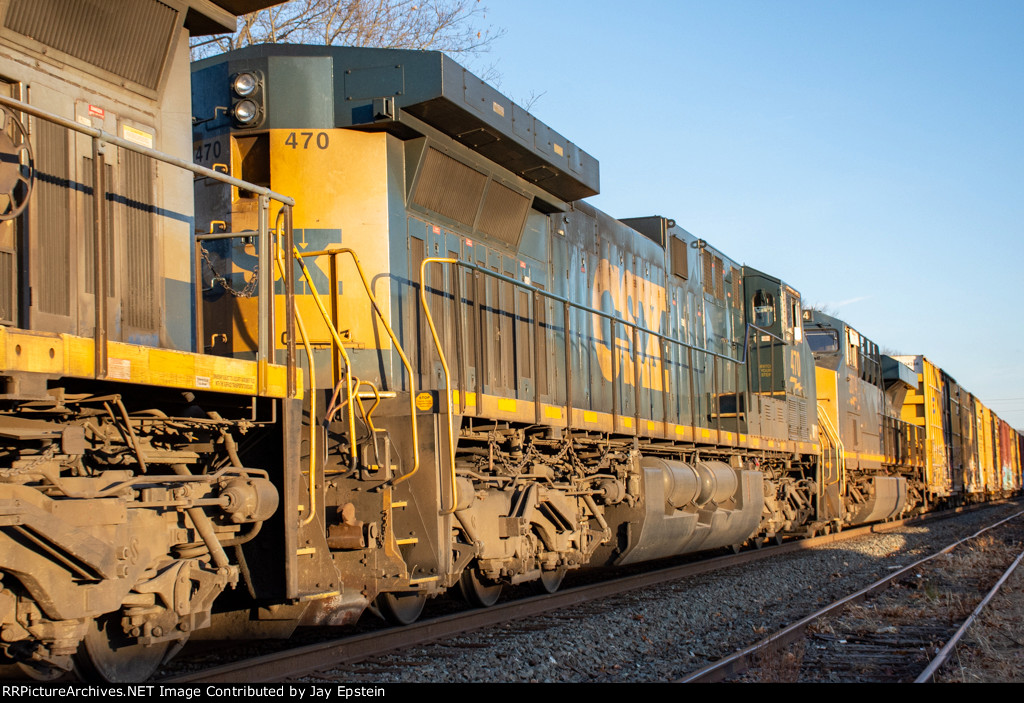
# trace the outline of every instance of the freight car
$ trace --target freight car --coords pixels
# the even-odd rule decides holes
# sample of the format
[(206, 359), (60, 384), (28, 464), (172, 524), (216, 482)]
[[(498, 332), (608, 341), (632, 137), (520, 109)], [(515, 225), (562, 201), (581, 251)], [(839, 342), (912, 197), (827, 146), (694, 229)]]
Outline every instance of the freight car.
[(950, 375), (922, 355), (895, 357), (914, 371), (918, 379), (917, 387), (911, 391), (903, 408), (903, 417), (925, 429), (929, 450), (927, 454), (927, 475), (936, 495), (952, 496), (955, 502), (963, 501), (974, 502), (1014, 494), (1021, 489), (1020, 435), (979, 400), (957, 384)]
[[(401, 623), (417, 617), (426, 599), (456, 587), (478, 606), (495, 602), (503, 584), (530, 582), (554, 591), (567, 571), (586, 565), (633, 563), (687, 552), (813, 533), (924, 507), (925, 433), (895, 411), (902, 392), (921, 387), (903, 365), (890, 380), (872, 346), (832, 352), (812, 346), (798, 291), (777, 278), (736, 262), (665, 217), (616, 220), (582, 201), (599, 189), (597, 160), (440, 53), (316, 47), (261, 46), (200, 62), (193, 69), (191, 144), (183, 115), (187, 35), (227, 29), (233, 16), (264, 3), (154, 2), (0, 1), (0, 75), (11, 79), (3, 107), (3, 215), (0, 433), (6, 454), (0, 473), (0, 648), (22, 674), (49, 678), (71, 670), (112, 681), (142, 679), (189, 637), (285, 637), (299, 624), (348, 624), (370, 607)], [(869, 405), (861, 420), (902, 441), (852, 443), (817, 388), (823, 365)], [(1019, 461), (990, 414), (976, 444), (1019, 474)]]

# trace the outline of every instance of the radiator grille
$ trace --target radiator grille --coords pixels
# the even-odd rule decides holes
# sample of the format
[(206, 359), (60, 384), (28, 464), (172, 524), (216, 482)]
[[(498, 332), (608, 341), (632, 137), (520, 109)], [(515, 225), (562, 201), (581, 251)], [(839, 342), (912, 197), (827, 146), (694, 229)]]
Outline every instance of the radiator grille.
[(151, 89), (157, 87), (178, 19), (178, 11), (155, 0), (94, 0), (70, 2), (66, 0), (11, 0), (5, 20), (6, 27), (102, 69)]

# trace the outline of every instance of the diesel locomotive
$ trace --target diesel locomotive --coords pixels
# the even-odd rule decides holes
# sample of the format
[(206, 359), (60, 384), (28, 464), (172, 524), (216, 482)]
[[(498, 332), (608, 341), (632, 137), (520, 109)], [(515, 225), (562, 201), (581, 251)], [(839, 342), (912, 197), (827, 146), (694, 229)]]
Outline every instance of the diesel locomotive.
[(264, 45), (197, 62), (189, 75), (187, 37), (232, 29), (235, 16), (269, 2), (0, 0), (0, 366), (0, 586), (0, 653), (18, 675), (52, 679), (72, 672), (109, 681), (142, 680), (190, 638), (284, 637), (301, 625), (346, 625), (370, 608), (401, 624), (417, 618), (427, 599), (456, 588), (476, 606), (493, 604), (505, 584), (531, 583), (554, 592), (568, 571), (812, 534), (1020, 490), (1021, 437), (925, 357), (893, 358), (837, 318), (802, 308), (799, 292), (784, 281), (736, 261), (666, 217), (615, 219), (584, 201), (599, 189), (597, 160), (449, 58), (437, 52)]
[[(411, 621), (429, 597), (457, 585), (472, 603), (495, 601), (502, 585), (532, 581), (553, 590), (567, 571), (585, 565), (625, 564), (693, 551), (827, 531), (1019, 489), (1019, 435), (1000, 431), (960, 387), (924, 359), (892, 358), (841, 320), (802, 307), (799, 292), (776, 277), (741, 264), (664, 217), (615, 219), (584, 202), (598, 190), (598, 164), (592, 157), (446, 56), (436, 52), (267, 45), (214, 57), (194, 65), (195, 148), (198, 161), (278, 191), (303, 194), (291, 215), (293, 270), (279, 273), (274, 309), (295, 309), (301, 336), (276, 335), (276, 354), (295, 359), (309, 381), (309, 413), (320, 433), (303, 456), (323, 468), (310, 488), (328, 516), (324, 532), (340, 575), (395, 621)], [(209, 354), (250, 359), (257, 303), (239, 291), (257, 277), (251, 243), (252, 203), (223, 184), (197, 185), (197, 259), (205, 262), (196, 278), (197, 324)], [(964, 479), (1005, 456), (1005, 481)], [(366, 575), (381, 553), (395, 556), (397, 571)], [(983, 433), (996, 453), (972, 439)]]

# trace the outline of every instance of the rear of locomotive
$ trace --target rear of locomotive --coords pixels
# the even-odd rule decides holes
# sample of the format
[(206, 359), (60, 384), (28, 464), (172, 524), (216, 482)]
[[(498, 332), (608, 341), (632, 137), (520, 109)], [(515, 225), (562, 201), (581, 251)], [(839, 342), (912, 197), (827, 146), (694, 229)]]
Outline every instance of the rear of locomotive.
[[(193, 632), (209, 626), (214, 604), (226, 589), (254, 584), (242, 549), (263, 541), (283, 566), (281, 530), (259, 532), (289, 490), (283, 468), (289, 461), (280, 433), (299, 419), (288, 387), (302, 384), (268, 359), (234, 360), (194, 354), (190, 249), (193, 233), (193, 178), (187, 120), (189, 35), (233, 30), (235, 17), (227, 8), (252, 11), (268, 3), (155, 2), (8, 0), (0, 3), (0, 67), (4, 208), (0, 218), (0, 435), (4, 460), (0, 475), (0, 647), (6, 660), (31, 677), (59, 676), (77, 667), (82, 674), (112, 681), (143, 679)], [(256, 187), (254, 197), (267, 208), (271, 200), (291, 201)], [(285, 576), (258, 575), (268, 582), (285, 598)]]

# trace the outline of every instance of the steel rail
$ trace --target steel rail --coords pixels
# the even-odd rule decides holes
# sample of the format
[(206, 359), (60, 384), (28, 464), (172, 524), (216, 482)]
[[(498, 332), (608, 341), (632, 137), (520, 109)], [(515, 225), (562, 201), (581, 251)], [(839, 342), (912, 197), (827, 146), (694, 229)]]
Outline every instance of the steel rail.
[(913, 683), (928, 683), (933, 681), (935, 674), (941, 666), (947, 662), (957, 645), (987, 605), (999, 591), (1024, 558), (1024, 552), (1022, 552), (1007, 569), (970, 615), (961, 625), (957, 631)]
[(1024, 511), (1020, 511), (959, 540), (928, 556), (892, 573), (861, 589), (799, 620), (750, 646), (738, 651), (692, 673), (679, 681), (681, 683), (707, 683), (720, 681), (746, 670), (755, 655), (768, 648), (788, 645), (803, 637), (805, 628), (819, 618), (835, 613), (847, 605), (861, 601), (869, 595), (883, 590), (889, 586), (892, 581), (916, 569), (935, 558), (948, 553), (962, 544), (971, 540), (1024, 514)]

